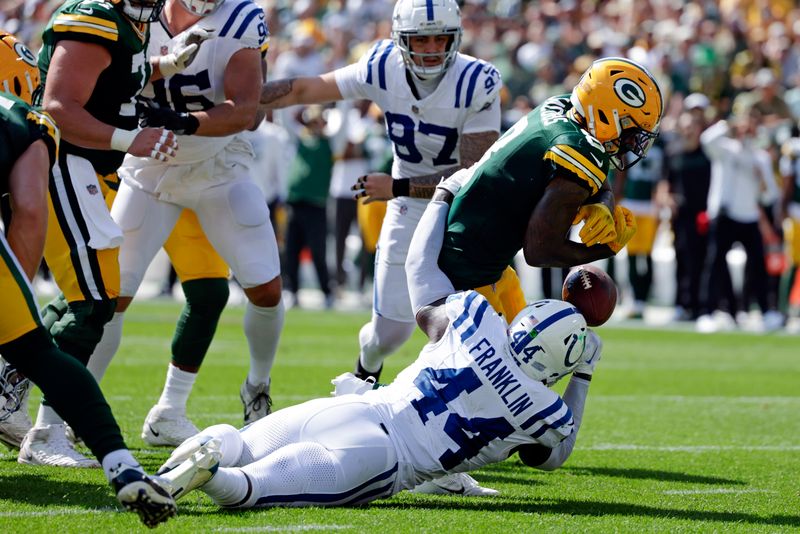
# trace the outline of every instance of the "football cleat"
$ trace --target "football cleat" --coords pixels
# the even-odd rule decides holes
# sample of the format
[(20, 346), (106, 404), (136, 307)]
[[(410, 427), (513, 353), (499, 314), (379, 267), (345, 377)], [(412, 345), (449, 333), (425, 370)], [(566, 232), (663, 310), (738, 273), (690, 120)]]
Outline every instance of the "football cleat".
[(187, 440), (176, 448), (164, 464), (160, 467), (156, 473), (159, 476), (169, 472), (188, 459), (203, 446), (214, 438), (212, 436), (201, 434), (197, 434)]
[(18, 450), (21, 446), (23, 439), (33, 425), (29, 413), (28, 408), (29, 388), (26, 388), (25, 392), (23, 393), (16, 410), (6, 416), (0, 423), (0, 442), (4, 444), (12, 450)]
[(410, 491), (413, 493), (438, 495), (447, 494), (452, 495), (475, 496), (482, 497), (499, 495), (499, 491), (494, 489), (483, 487), (472, 477), (466, 473), (454, 473), (443, 476), (437, 479), (426, 481), (418, 485)]
[(218, 470), (221, 458), (220, 439), (208, 439), (188, 458), (170, 470), (158, 475), (158, 479), (167, 489), (172, 497), (177, 500), (210, 480)]
[(137, 513), (140, 519), (147, 527), (152, 528), (176, 515), (177, 509), (175, 502), (166, 489), (160, 485), (157, 479), (148, 476), (137, 469), (121, 465), (112, 478), (111, 484), (116, 493), (117, 500), (128, 510)]
[(240, 389), (240, 398), (242, 402), (244, 411), (244, 423), (249, 424), (258, 420), (268, 415), (271, 411), (272, 401), (269, 392), (269, 385), (263, 383), (256, 386), (251, 386), (246, 379)]
[(177, 446), (200, 431), (184, 414), (163, 406), (155, 405), (150, 410), (143, 425), (141, 436), (144, 441), (150, 445), (157, 446)]
[(34, 427), (26, 435), (22, 442), (18, 457), (18, 463), (33, 465), (45, 465), (58, 467), (81, 468), (99, 468), (100, 464), (95, 459), (89, 458), (79, 453), (67, 439), (65, 431), (65, 424), (54, 424), (41, 427)]

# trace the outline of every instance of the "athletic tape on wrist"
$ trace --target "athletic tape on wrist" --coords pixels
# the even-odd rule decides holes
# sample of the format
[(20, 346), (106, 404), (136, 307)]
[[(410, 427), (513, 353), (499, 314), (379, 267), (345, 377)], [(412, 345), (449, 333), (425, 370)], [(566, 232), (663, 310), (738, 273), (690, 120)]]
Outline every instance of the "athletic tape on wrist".
[(116, 128), (112, 135), (110, 145), (111, 149), (123, 152), (127, 152), (138, 134), (142, 130), (138, 129), (132, 130), (127, 130)]

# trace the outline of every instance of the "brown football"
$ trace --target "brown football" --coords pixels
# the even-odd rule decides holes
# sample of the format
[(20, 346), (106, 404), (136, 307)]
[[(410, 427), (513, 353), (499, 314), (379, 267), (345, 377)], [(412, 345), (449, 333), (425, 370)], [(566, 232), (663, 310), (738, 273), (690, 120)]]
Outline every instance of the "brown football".
[(562, 299), (574, 305), (584, 317), (588, 326), (594, 327), (602, 325), (609, 319), (615, 308), (617, 300), (617, 288), (612, 278), (603, 270), (593, 265), (582, 265), (573, 268), (567, 275), (562, 288)]

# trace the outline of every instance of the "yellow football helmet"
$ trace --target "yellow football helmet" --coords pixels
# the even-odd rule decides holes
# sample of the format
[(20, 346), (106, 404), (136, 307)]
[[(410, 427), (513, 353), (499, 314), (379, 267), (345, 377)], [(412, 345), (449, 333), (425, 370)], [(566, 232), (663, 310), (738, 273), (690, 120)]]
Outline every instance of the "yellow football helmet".
[(36, 55), (21, 42), (12, 35), (0, 29), (0, 90), (14, 95), (31, 104), (35, 93), (40, 86), (40, 78)]
[[(596, 60), (583, 75), (571, 93), (571, 101), (577, 119), (587, 131), (602, 143), (613, 164), (620, 170), (630, 167), (644, 157), (659, 133), (660, 122), (664, 111), (664, 99), (657, 80), (646, 68), (628, 59), (612, 57)], [(624, 157), (627, 152), (633, 153), (635, 157)]]

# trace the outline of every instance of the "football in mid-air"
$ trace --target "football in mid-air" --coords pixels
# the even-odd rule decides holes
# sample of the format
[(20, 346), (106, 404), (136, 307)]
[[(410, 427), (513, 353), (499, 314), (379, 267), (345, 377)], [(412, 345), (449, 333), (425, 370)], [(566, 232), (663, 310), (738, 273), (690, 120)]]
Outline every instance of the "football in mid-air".
[(562, 288), (562, 299), (574, 305), (584, 317), (588, 326), (594, 327), (602, 325), (609, 319), (615, 308), (617, 300), (617, 288), (612, 278), (604, 270), (592, 265), (582, 265), (573, 268), (567, 275)]

